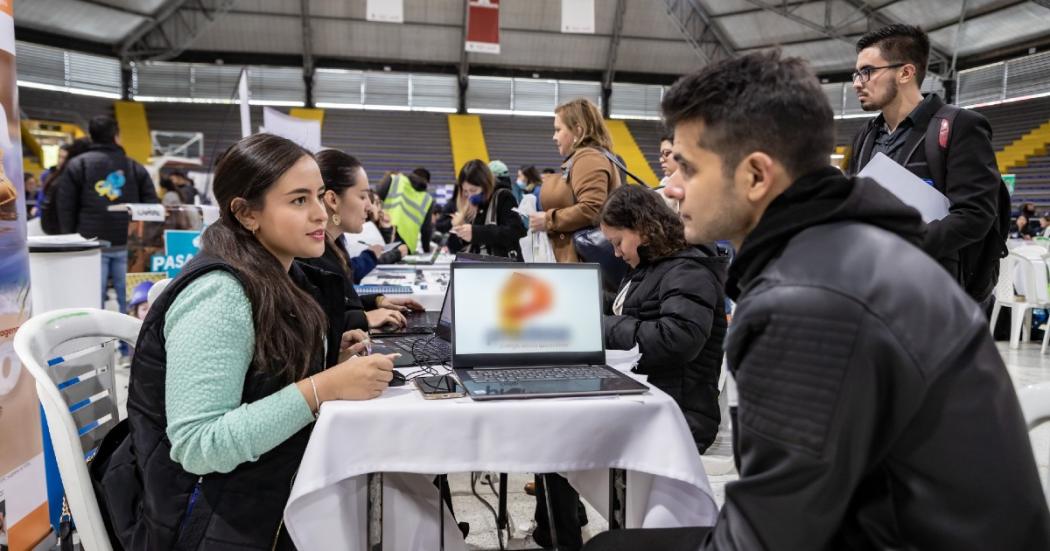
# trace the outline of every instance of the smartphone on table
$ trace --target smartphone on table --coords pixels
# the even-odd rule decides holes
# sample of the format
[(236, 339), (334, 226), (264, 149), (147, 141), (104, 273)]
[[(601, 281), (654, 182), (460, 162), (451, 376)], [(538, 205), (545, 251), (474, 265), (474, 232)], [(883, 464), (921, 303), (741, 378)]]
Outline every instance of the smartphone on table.
[(425, 399), (442, 399), (457, 398), (465, 396), (465, 390), (456, 378), (450, 374), (446, 375), (419, 377), (413, 379)]

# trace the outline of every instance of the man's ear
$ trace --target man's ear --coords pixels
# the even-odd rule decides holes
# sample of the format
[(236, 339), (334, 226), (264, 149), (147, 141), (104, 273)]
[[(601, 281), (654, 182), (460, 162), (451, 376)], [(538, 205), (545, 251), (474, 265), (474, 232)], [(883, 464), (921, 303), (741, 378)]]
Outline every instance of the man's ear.
[(906, 64), (900, 68), (902, 69), (900, 70), (898, 79), (901, 84), (904, 84), (909, 82), (916, 81), (917, 73), (917, 68), (912, 64)]
[(768, 154), (758, 151), (751, 153), (742, 159), (737, 169), (738, 178), (743, 180), (746, 185), (745, 193), (749, 201), (760, 204), (773, 190), (775, 179), (775, 162)]

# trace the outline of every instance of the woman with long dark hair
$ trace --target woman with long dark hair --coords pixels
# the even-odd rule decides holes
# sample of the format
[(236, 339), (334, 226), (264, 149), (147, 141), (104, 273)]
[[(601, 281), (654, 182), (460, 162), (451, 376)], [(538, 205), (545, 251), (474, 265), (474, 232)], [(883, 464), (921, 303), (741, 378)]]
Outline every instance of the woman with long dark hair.
[(201, 251), (155, 301), (143, 325), (133, 361), (128, 401), (128, 434), (103, 467), (103, 496), (115, 531), (125, 549), (192, 549), (213, 548), (294, 549), (280, 519), (320, 404), (328, 400), (360, 400), (378, 397), (392, 379), (392, 361), (386, 356), (355, 357), (339, 363), (338, 357), (344, 344), (343, 278), (293, 261), (297, 257), (315, 257), (323, 254), (327, 214), (320, 200), (325, 187), (314, 158), (294, 142), (269, 134), (259, 134), (243, 139), (229, 149), (216, 169), (214, 190), (221, 217), (203, 233)]
[(353, 264), (346, 247), (344, 233), (360, 233), (368, 216), (369, 204), (369, 190), (367, 176), (362, 165), (355, 157), (334, 149), (327, 149), (318, 153), (316, 158), (326, 188), (322, 199), (328, 214), (324, 254), (319, 257), (302, 260), (318, 268), (342, 275), (345, 280), (345, 291), (347, 311), (347, 326), (352, 329), (366, 330), (383, 326), (403, 326), (405, 322), (403, 311), (424, 309), (419, 303), (407, 297), (376, 295), (359, 296), (352, 286), (357, 278), (353, 272)]
[(682, 410), (699, 452), (703, 453), (714, 441), (720, 420), (717, 386), (723, 354), (723, 342), (727, 329), (724, 289), (728, 258), (718, 256), (714, 246), (688, 246), (685, 240), (683, 225), (678, 215), (668, 207), (659, 193), (642, 186), (622, 186), (611, 193), (601, 213), (601, 229), (613, 246), (617, 256), (623, 258), (631, 268), (614, 298), (608, 301), (604, 326), (607, 348), (628, 350), (638, 346), (642, 355), (634, 371), (648, 376), (648, 382), (671, 396)]
[(527, 234), (522, 218), (513, 209), (518, 205), (510, 189), (496, 186), (493, 173), (483, 161), (475, 159), (467, 162), (460, 171), (454, 190), (455, 211), (445, 213), (451, 215), (445, 223), (439, 223), (439, 230), (452, 232), (448, 245), (450, 252), (466, 251), (510, 258), (518, 260), (522, 257), (519, 240)]

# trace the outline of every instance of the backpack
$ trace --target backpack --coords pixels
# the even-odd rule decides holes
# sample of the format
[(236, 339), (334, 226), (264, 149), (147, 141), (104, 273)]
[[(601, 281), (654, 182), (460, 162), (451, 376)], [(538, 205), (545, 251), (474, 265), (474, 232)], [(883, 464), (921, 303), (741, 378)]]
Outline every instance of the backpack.
[[(962, 248), (959, 253), (959, 266), (962, 284), (966, 292), (979, 303), (983, 302), (993, 291), (999, 276), (1000, 260), (1008, 255), (1006, 242), (1010, 229), (1011, 199), (1007, 185), (1000, 179), (997, 195), (996, 216), (989, 231), (982, 240)], [(953, 105), (945, 105), (937, 111), (926, 130), (924, 149), (928, 166), (933, 179), (942, 186), (946, 177), (946, 161), (951, 130), (956, 116), (961, 109)]]

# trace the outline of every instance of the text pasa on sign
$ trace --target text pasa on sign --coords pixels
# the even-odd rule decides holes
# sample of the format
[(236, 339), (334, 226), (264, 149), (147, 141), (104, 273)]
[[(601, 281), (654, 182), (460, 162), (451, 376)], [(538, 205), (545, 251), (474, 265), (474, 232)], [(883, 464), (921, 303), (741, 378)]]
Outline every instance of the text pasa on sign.
[(166, 272), (168, 278), (174, 278), (180, 273), (183, 266), (187, 263), (199, 252), (201, 231), (179, 230), (166, 230), (165, 235), (165, 255), (154, 255), (151, 260), (151, 272)]

